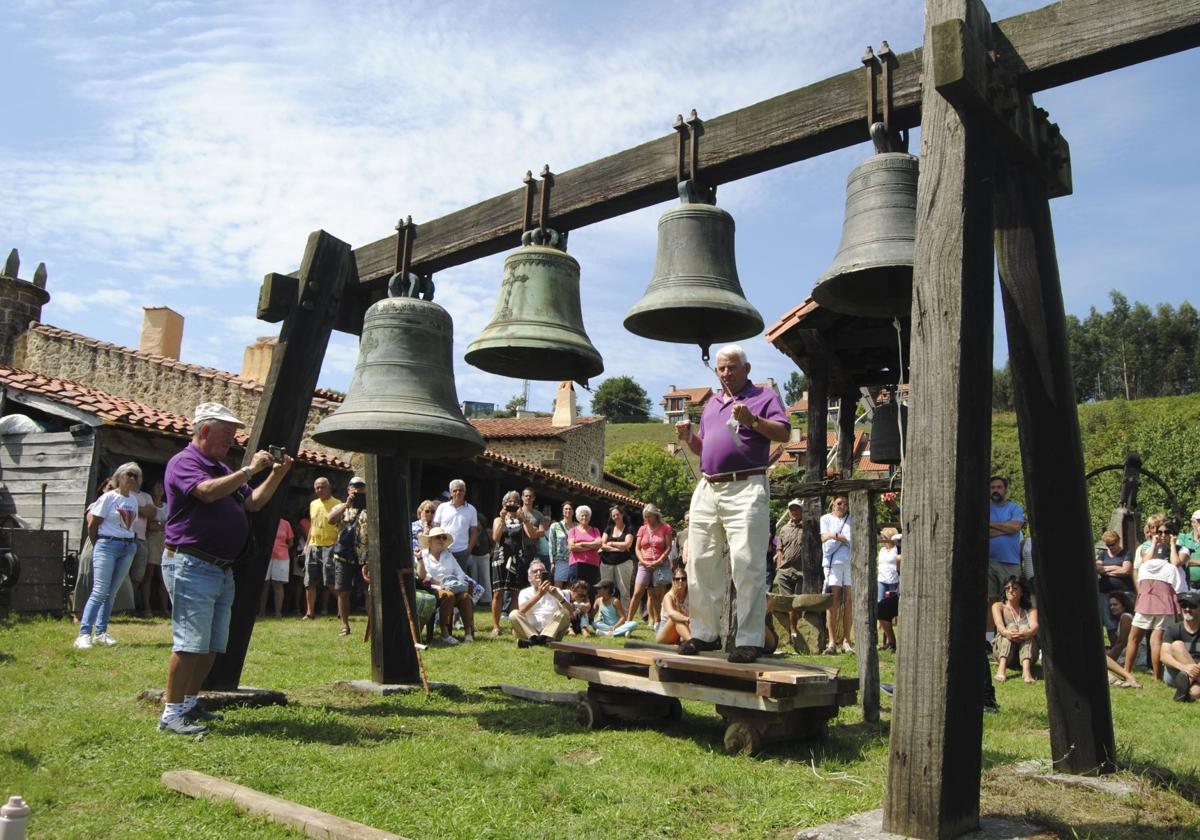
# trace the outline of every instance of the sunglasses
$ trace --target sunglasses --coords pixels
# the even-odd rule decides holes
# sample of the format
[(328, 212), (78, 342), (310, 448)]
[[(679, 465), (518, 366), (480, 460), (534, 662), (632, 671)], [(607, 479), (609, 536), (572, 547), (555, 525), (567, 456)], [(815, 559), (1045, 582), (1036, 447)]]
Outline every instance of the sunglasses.
[(1165, 535), (1170, 533), (1168, 529), (1159, 529), (1154, 533), (1162, 535)]
[(685, 577), (675, 577), (672, 581), (679, 582), (687, 582), (687, 578)]

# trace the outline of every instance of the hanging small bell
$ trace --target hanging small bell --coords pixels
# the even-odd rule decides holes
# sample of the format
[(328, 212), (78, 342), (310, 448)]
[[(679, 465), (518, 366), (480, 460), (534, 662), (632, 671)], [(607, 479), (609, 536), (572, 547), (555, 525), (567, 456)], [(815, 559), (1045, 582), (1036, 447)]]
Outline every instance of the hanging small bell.
[(908, 422), (908, 406), (901, 406), (893, 393), (891, 401), (876, 406), (872, 419), (870, 445), (870, 461), (879, 464), (897, 465), (901, 463), (902, 438), (901, 419), (906, 433)]
[[(555, 381), (572, 380), (586, 384), (588, 379), (603, 372), (603, 360), (584, 330), (580, 296), (580, 271), (578, 262), (557, 245), (565, 239), (555, 231), (546, 229), (544, 237), (538, 230), (524, 233), (521, 247), (505, 259), (499, 298), (490, 323), (468, 347), (465, 358), (468, 363), (487, 372), (515, 378)], [(535, 234), (547, 243), (535, 245)]]
[(744, 296), (736, 268), (734, 245), (735, 222), (728, 212), (698, 197), (692, 181), (680, 182), (681, 205), (669, 209), (660, 216), (657, 257), (652, 277), (644, 294), (625, 316), (624, 325), (627, 330), (642, 337), (668, 342), (698, 344), (707, 351), (709, 344), (747, 338), (759, 334), (764, 326), (762, 317)]
[(320, 422), (313, 434), (314, 441), (335, 449), (383, 455), (416, 454), (423, 458), (464, 458), (479, 454), (486, 447), (480, 434), (463, 416), (457, 396), (453, 370), (451, 317), (439, 304), (411, 297), (390, 297), (374, 303), (365, 313), (357, 363), (344, 403), (335, 412)]
[(838, 313), (879, 317), (907, 317), (911, 308), (918, 166), (917, 157), (901, 152), (883, 152), (874, 155), (854, 168), (848, 179), (844, 225), (838, 252), (831, 267), (821, 275), (812, 291), (812, 297), (821, 306)]

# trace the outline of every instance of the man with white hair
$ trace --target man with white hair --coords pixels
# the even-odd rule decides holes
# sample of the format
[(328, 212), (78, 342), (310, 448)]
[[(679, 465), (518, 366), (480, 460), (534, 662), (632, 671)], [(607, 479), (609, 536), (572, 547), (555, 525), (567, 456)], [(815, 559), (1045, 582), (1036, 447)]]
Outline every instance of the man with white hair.
[[(165, 694), (165, 708), (157, 728), (174, 734), (197, 735), (206, 731), (205, 721), (218, 717), (197, 706), (197, 695), (218, 653), (225, 653), (229, 633), (229, 621), (235, 589), (232, 567), (244, 552), (251, 533), (247, 513), (261, 510), (273, 496), (292, 464), (292, 458), (286, 455), (277, 463), (265, 449), (254, 453), (249, 464), (234, 472), (224, 461), (243, 423), (225, 406), (206, 402), (195, 409), (192, 442), (168, 461), (165, 483), (169, 514), (165, 528), (164, 572), (170, 569), (169, 593), (172, 600), (172, 647)], [(269, 476), (255, 488), (247, 482), (262, 470), (269, 470)]]
[(433, 524), (440, 526), (449, 532), (454, 537), (449, 549), (461, 567), (466, 571), (469, 558), (476, 544), (479, 532), (477, 511), (472, 504), (466, 501), (466, 485), (462, 479), (454, 479), (449, 484), (450, 500), (441, 503), (434, 512)]
[(749, 381), (750, 365), (743, 349), (735, 344), (722, 348), (716, 356), (716, 373), (723, 389), (705, 404), (698, 435), (686, 419), (676, 424), (678, 437), (700, 458), (702, 476), (691, 498), (687, 566), (692, 637), (678, 647), (685, 656), (719, 648), (721, 600), (725, 592), (725, 572), (722, 566), (723, 550), (727, 544), (737, 594), (737, 635), (730, 662), (754, 662), (761, 653), (765, 630), (766, 580), (764, 564), (770, 537), (769, 489), (767, 474), (771, 442), (787, 442), (791, 427), (778, 394), (773, 389), (760, 387)]

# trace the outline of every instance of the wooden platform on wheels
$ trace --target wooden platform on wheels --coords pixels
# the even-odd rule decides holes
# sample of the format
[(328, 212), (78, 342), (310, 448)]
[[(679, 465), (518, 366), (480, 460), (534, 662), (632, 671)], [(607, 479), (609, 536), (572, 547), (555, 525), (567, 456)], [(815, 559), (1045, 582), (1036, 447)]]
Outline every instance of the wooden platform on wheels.
[(602, 726), (608, 718), (648, 721), (680, 719), (682, 698), (713, 704), (727, 723), (724, 744), (727, 753), (755, 753), (766, 743), (817, 738), (827, 734), (827, 721), (836, 715), (840, 706), (856, 704), (858, 678), (839, 676), (837, 668), (795, 662), (761, 661), (749, 664), (729, 663), (719, 651), (691, 657), (652, 647), (607, 648), (592, 645), (560, 642), (553, 644), (555, 672), (588, 683), (588, 691), (580, 699), (576, 714), (581, 724), (590, 728)]

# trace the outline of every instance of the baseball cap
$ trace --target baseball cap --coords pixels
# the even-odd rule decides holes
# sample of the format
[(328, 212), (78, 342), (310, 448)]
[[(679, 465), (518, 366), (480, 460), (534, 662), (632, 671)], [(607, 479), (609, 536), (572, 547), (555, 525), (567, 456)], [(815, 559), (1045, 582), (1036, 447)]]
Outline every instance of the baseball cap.
[(1200, 520), (1200, 510), (1197, 510), (1192, 514), (1191, 519), (1194, 521)]
[(218, 420), (240, 426), (245, 426), (244, 422), (239, 419), (230, 409), (218, 403), (210, 402), (198, 405), (194, 411), (193, 424), (197, 426), (206, 421)]
[(348, 485), (353, 485), (366, 486), (366, 481), (361, 477), (356, 475), (351, 478)]
[(1180, 604), (1194, 607), (1200, 607), (1200, 593), (1194, 592), (1186, 592), (1178, 594), (1177, 598)]
[(788, 508), (795, 507), (803, 507), (803, 503), (800, 499), (796, 498), (788, 502), (787, 506)]

